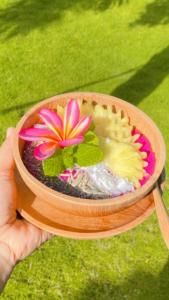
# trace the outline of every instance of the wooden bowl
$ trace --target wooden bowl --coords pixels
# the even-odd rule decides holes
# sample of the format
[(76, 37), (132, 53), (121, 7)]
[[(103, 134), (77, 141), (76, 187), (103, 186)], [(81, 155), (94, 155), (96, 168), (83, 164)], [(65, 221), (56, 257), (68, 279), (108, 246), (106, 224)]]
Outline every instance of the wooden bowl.
[[(17, 125), (13, 148), (14, 157), (20, 175), (27, 186), (38, 199), (38, 201), (41, 205), (41, 209), (44, 213), (41, 221), (43, 224), (43, 218), (45, 219), (55, 218), (56, 223), (66, 228), (74, 228), (75, 231), (82, 231), (89, 232), (110, 231), (112, 228), (112, 221), (113, 215), (130, 207), (140, 202), (149, 195), (152, 197), (153, 189), (163, 170), (165, 162), (165, 146), (162, 135), (157, 127), (151, 119), (143, 112), (134, 106), (120, 99), (106, 95), (94, 93), (73, 92), (71, 93), (59, 95), (43, 101), (36, 105), (26, 113)], [(18, 138), (18, 134), (21, 129), (30, 127), (39, 121), (38, 112), (42, 107), (55, 108), (59, 104), (64, 106), (69, 98), (85, 100), (89, 102), (103, 104), (106, 110), (106, 106), (112, 106), (113, 109), (122, 110), (122, 115), (129, 117), (131, 125), (135, 125), (141, 132), (147, 136), (152, 146), (153, 151), (155, 152), (156, 162), (154, 174), (150, 178), (147, 183), (133, 192), (128, 194), (111, 199), (97, 200), (83, 199), (66, 195), (53, 190), (44, 185), (29, 173), (22, 161), (22, 153), (24, 145), (24, 141)], [(45, 225), (43, 229), (49, 230)], [(53, 215), (53, 210), (56, 213)]]

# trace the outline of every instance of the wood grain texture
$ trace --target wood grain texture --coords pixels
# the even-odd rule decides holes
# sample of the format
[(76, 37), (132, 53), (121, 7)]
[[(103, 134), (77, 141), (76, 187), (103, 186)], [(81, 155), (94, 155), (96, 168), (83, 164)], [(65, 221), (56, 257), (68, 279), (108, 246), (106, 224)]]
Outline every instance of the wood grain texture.
[[(83, 216), (83, 222), (78, 220), (75, 221), (75, 216), (65, 215), (65, 213), (58, 211), (55, 207), (51, 207), (49, 203), (37, 198), (30, 190), (25, 184), (19, 174), (16, 174), (16, 178), (19, 195), (17, 204), (17, 208), (21, 215), (27, 220), (36, 226), (42, 229), (63, 237), (85, 240), (104, 238), (117, 235), (129, 230), (139, 225), (151, 215), (154, 210), (154, 204), (153, 197), (152, 193), (151, 193), (143, 199), (131, 206), (120, 211), (114, 213), (108, 217), (109, 219), (108, 223), (102, 223), (104, 224), (104, 230), (99, 230), (94, 227), (87, 226), (87, 230), (82, 228), (82, 223), (89, 224), (91, 222), (91, 218), (86, 217), (86, 221)], [(66, 226), (66, 219), (71, 217), (74, 221), (74, 227)], [(100, 222), (100, 218), (95, 219), (95, 223)]]
[[(39, 205), (35, 210), (41, 209), (40, 213), (48, 219), (54, 219), (53, 212), (55, 212), (58, 224), (71, 228), (76, 228), (76, 230), (94, 231), (101, 231), (116, 230), (112, 228), (112, 215), (114, 224), (118, 228), (124, 225), (118, 222), (123, 222), (123, 217), (130, 214), (130, 221), (137, 217), (137, 208), (141, 209), (140, 205), (147, 205), (148, 199), (153, 197), (148, 195), (153, 189), (164, 167), (165, 161), (165, 146), (162, 135), (157, 127), (151, 119), (144, 113), (134, 106), (120, 99), (111, 96), (94, 93), (70, 93), (53, 97), (39, 103), (26, 113), (17, 126), (13, 147), (13, 152), (17, 167), (22, 178), (25, 183), (36, 197), (39, 200), (32, 205)], [(43, 107), (56, 108), (57, 104), (65, 105), (69, 98), (84, 100), (94, 104), (98, 103), (105, 106), (103, 107), (111, 106), (113, 110), (122, 110), (122, 116), (128, 116), (130, 120), (130, 124), (135, 125), (141, 132), (147, 136), (151, 143), (156, 159), (156, 164), (154, 173), (144, 186), (141, 187), (131, 193), (111, 199), (99, 200), (82, 199), (62, 194), (47, 187), (31, 175), (25, 167), (22, 161), (22, 153), (24, 142), (18, 138), (18, 132), (23, 128), (31, 127), (34, 123), (38, 122), (37, 112)], [(133, 219), (132, 217), (133, 211), (123, 211), (132, 207), (133, 206), (135, 212)], [(25, 207), (26, 200), (23, 198), (20, 207)], [(146, 199), (146, 202), (142, 201), (142, 199)], [(115, 213), (119, 213), (119, 215), (115, 215)], [(143, 211), (146, 209), (143, 206)]]
[(165, 243), (168, 249), (169, 249), (169, 217), (167, 209), (163, 201), (162, 197), (162, 193), (160, 188), (157, 182), (155, 189), (153, 190), (153, 194), (155, 206), (157, 216), (161, 232), (162, 235)]

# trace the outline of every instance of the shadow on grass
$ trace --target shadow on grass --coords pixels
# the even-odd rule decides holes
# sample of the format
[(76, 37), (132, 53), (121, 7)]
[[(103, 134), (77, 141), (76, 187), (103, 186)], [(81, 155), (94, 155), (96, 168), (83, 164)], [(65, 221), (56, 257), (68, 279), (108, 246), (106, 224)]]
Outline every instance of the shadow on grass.
[(75, 10), (80, 13), (82, 13), (87, 10), (104, 11), (109, 8), (110, 4), (118, 5), (122, 5), (130, 0), (19, 0), (9, 5), (5, 8), (0, 10), (0, 34), (5, 34), (4, 40), (5, 39), (7, 40), (19, 34), (24, 36), (34, 29), (41, 28), (39, 29), (44, 29), (45, 27), (53, 22), (60, 20), (64, 15), (67, 10)]
[[(160, 52), (156, 54), (143, 66), (131, 69), (130, 70), (101, 79), (86, 83), (86, 84), (79, 86), (60, 92), (60, 93), (64, 93), (81, 90), (87, 88), (88, 91), (90, 86), (101, 83), (105, 82), (114, 78), (120, 77), (131, 73), (136, 72), (133, 76), (130, 77), (127, 81), (123, 83), (114, 90), (113, 90), (111, 94), (120, 98), (127, 100), (136, 105), (140, 103), (143, 99), (151, 94), (165, 78), (169, 73), (169, 66), (168, 62), (169, 54), (169, 46)], [(21, 104), (17, 104), (10, 107), (6, 108), (0, 110), (0, 115), (9, 113), (16, 110), (20, 111), (20, 116), (22, 116), (27, 108), (39, 102), (41, 100), (37, 100), (28, 102)]]
[(169, 288), (169, 260), (164, 267), (161, 273), (157, 276), (151, 274), (147, 272), (142, 271), (138, 271), (134, 273), (132, 277), (127, 280), (124, 284), (118, 285), (112, 285), (109, 279), (102, 282), (96, 281), (91, 280), (85, 288), (75, 299), (78, 300), (117, 300), (121, 299), (146, 300), (166, 300), (169, 298), (168, 294)]
[(142, 25), (151, 26), (149, 27), (154, 26), (160, 24), (162, 24), (167, 25), (169, 22), (169, 1), (167, 0), (157, 0), (147, 5), (145, 10), (137, 20), (131, 24), (131, 26)]
[(123, 83), (114, 90), (112, 91), (112, 95), (116, 96), (125, 100), (129, 101), (136, 105), (140, 103), (143, 99), (151, 94), (165, 78), (169, 73), (169, 46), (165, 48), (160, 52), (156, 54), (141, 68), (131, 77), (125, 82)]
[[(140, 67), (137, 67), (121, 73), (117, 74), (101, 79), (86, 83), (86, 84), (79, 86), (77, 86), (72, 89), (65, 90), (59, 94), (64, 93), (66, 93), (74, 91), (78, 91), (78, 90), (86, 88), (92, 86), (92, 85), (108, 81), (109, 80), (126, 75), (135, 71)], [(37, 100), (29, 102), (28, 102), (21, 104), (17, 104), (10, 107), (6, 108), (0, 110), (0, 115), (7, 114), (13, 111), (18, 110), (21, 112), (21, 115), (24, 114), (24, 110), (29, 107), (39, 102), (41, 100)]]

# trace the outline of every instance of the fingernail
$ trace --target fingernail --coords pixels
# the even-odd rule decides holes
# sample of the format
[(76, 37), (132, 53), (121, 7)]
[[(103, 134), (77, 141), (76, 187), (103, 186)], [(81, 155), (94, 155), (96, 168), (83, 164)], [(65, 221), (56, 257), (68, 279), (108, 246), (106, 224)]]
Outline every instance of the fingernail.
[(7, 129), (6, 136), (7, 138), (10, 137), (13, 132), (13, 128), (11, 127)]

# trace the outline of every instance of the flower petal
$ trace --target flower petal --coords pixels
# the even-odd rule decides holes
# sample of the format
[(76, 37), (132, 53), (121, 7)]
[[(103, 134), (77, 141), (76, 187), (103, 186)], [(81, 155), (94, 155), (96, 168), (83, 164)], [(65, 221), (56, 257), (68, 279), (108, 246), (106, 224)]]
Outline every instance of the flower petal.
[(59, 179), (65, 182), (68, 182), (70, 177), (74, 176), (72, 177), (75, 179), (77, 178), (78, 170), (74, 168), (72, 169), (68, 169), (64, 170), (64, 171), (63, 173), (59, 175)]
[(83, 116), (79, 122), (76, 126), (72, 131), (69, 136), (69, 138), (73, 138), (80, 135), (84, 134), (88, 129), (92, 121), (92, 117), (89, 117)]
[(57, 137), (56, 136), (52, 131), (48, 129), (36, 128), (29, 128), (27, 129), (22, 129), (19, 133), (19, 137), (23, 139), (23, 140), (30, 141), (57, 141)]
[(155, 156), (154, 152), (149, 152), (147, 155), (146, 161), (152, 164), (155, 164)]
[(142, 177), (144, 178), (140, 180), (139, 181), (142, 187), (146, 182), (147, 182), (150, 177), (151, 176), (144, 176), (146, 177)]
[(64, 116), (64, 138), (66, 139), (71, 131), (76, 126), (79, 121), (80, 115), (80, 111), (79, 106), (76, 100), (70, 99), (68, 103), (67, 104)]
[(133, 128), (132, 133), (132, 135), (140, 134), (141, 133), (137, 128)]
[(79, 144), (79, 143), (83, 142), (84, 138), (83, 136), (80, 136), (72, 139), (68, 139), (61, 141), (58, 142), (59, 146), (62, 147), (67, 147), (75, 144)]
[(40, 117), (43, 121), (48, 127), (49, 128), (56, 134), (59, 139), (63, 138), (62, 137), (63, 123), (61, 118), (60, 117), (54, 110), (44, 108), (40, 110), (39, 115)]
[(34, 155), (37, 160), (44, 160), (49, 157), (52, 156), (58, 147), (59, 146), (55, 143), (51, 142), (46, 142), (41, 144), (36, 147), (35, 147), (34, 151)]

